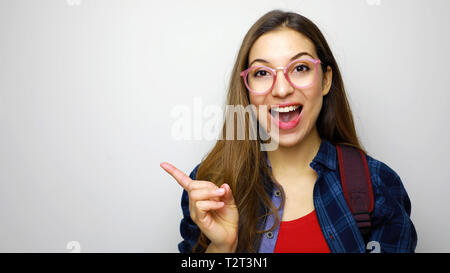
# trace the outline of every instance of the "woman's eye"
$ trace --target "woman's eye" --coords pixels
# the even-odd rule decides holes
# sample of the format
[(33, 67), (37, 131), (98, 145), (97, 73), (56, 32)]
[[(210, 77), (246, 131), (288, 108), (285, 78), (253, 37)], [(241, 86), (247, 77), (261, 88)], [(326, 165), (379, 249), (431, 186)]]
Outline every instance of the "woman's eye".
[(269, 75), (268, 74), (268, 72), (264, 70), (260, 70), (256, 72), (255, 71), (254, 76), (257, 77), (261, 76), (261, 77)]
[(300, 72), (308, 71), (309, 69), (309, 67), (305, 65), (298, 65), (297, 67), (296, 65), (295, 71)]

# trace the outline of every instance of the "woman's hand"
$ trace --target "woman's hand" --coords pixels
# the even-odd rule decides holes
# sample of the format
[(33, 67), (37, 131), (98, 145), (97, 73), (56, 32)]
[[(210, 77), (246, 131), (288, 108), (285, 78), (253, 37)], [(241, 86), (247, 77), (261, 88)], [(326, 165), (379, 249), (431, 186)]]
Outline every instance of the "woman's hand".
[(169, 163), (164, 162), (159, 165), (167, 172), (187, 191), (189, 198), (189, 206), (190, 216), (200, 229), (208, 238), (211, 242), (209, 249), (213, 249), (220, 252), (234, 252), (237, 246), (238, 228), (238, 224), (239, 214), (230, 188), (228, 184), (224, 184), (219, 188), (214, 183), (207, 181), (193, 180), (184, 173)]

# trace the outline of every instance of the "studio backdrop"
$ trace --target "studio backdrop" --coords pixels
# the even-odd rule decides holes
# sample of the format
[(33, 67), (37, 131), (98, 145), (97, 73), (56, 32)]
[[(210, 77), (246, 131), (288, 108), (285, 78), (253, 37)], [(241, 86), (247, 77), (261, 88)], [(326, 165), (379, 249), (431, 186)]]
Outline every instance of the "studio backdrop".
[[(297, 12), (312, 20), (324, 34), (340, 67), (361, 142), (371, 156), (386, 163), (399, 174), (412, 202), (411, 218), (418, 233), (417, 252), (450, 252), (450, 220), (448, 214), (450, 187), (450, 172), (448, 156), (450, 149), (450, 75), (450, 2), (446, 0), (291, 0), (226, 1), (62, 0), (0, 0), (0, 252), (178, 252), (177, 245), (182, 239), (179, 230), (182, 213), (180, 204), (182, 189), (158, 164), (166, 160), (189, 174), (215, 143), (213, 128), (221, 123), (208, 109), (223, 109), (230, 76), (243, 36), (257, 19), (272, 9)], [(182, 118), (188, 126), (183, 131), (177, 126)]]

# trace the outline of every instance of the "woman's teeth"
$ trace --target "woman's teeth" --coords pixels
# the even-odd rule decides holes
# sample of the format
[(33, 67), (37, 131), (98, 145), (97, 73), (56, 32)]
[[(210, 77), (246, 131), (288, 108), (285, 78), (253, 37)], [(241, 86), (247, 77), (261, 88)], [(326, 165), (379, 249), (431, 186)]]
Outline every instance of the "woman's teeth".
[(271, 108), (271, 111), (281, 112), (283, 113), (287, 112), (294, 111), (300, 107), (301, 106), (297, 105), (295, 106), (279, 107), (275, 107)]
[(283, 130), (288, 130), (293, 128), (297, 126), (299, 123), (302, 115), (301, 114), (303, 106), (301, 105), (293, 105), (289, 106), (281, 107), (278, 106), (274, 106), (270, 109), (270, 113), (273, 119), (273, 120), (278, 127)]

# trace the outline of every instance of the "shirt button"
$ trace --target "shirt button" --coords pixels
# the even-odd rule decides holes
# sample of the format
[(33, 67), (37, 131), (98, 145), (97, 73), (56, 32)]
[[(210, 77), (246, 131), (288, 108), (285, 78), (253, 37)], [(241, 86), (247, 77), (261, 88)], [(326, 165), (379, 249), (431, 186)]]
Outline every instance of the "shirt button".
[(282, 196), (281, 195), (281, 192), (278, 190), (275, 191), (275, 196), (278, 197)]
[(269, 232), (266, 233), (267, 238), (272, 239), (273, 237), (273, 233), (269, 231)]

